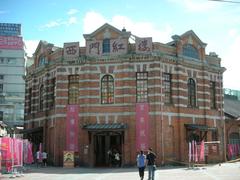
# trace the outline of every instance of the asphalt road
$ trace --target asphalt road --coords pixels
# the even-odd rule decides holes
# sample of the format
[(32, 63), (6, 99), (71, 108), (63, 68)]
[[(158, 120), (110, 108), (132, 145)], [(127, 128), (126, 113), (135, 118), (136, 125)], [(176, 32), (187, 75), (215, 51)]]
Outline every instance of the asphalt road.
[[(31, 167), (25, 172), (24, 176), (14, 178), (16, 179), (23, 180), (137, 180), (141, 178), (139, 178), (137, 168), (131, 167), (133, 168), (73, 168), (69, 169), (60, 167), (49, 167), (41, 168)], [(240, 180), (240, 162), (233, 163), (225, 163), (220, 165), (211, 165), (204, 167), (198, 168), (176, 167), (159, 167), (156, 171), (155, 180)], [(5, 175), (0, 176), (0, 180), (4, 180), (8, 179), (12, 176), (8, 174), (3, 174)], [(145, 169), (145, 179), (147, 180), (148, 173)]]

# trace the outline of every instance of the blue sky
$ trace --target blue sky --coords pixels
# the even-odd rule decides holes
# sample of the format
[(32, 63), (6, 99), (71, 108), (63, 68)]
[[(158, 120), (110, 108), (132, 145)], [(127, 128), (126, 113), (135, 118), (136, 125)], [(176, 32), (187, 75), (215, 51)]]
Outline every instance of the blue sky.
[(81, 46), (85, 45), (83, 34), (92, 32), (102, 25), (107, 22), (120, 29), (124, 27), (129, 31), (138, 36), (153, 37), (153, 41), (157, 41), (165, 43), (171, 41), (171, 36), (175, 34), (180, 35), (191, 29), (197, 34), (202, 41), (208, 44), (206, 48), (207, 52), (216, 52), (222, 59), (222, 65), (228, 69), (224, 74), (224, 88), (240, 89), (240, 78), (239, 73), (240, 59), (238, 53), (240, 49), (240, 4), (215, 2), (206, 0), (150, 0), (146, 1), (138, 0), (100, 0), (43, 0), (39, 1), (27, 0), (0, 0), (0, 22), (13, 23), (22, 23), (22, 34), (27, 48), (27, 52), (30, 57), (40, 40), (45, 40), (58, 46), (62, 47), (64, 42), (68, 42), (79, 41)]

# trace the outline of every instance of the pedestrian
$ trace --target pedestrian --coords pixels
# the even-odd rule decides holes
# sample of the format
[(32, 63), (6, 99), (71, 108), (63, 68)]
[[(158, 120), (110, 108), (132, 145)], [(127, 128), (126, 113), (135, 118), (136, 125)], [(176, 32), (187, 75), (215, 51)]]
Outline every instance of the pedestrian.
[(39, 149), (36, 153), (36, 160), (37, 168), (40, 162), (40, 153)]
[(144, 176), (144, 172), (146, 164), (146, 157), (142, 150), (141, 150), (137, 157), (137, 161), (136, 159), (137, 163), (137, 166), (139, 170), (139, 175), (141, 180), (143, 180)]
[(121, 165), (120, 158), (120, 154), (117, 150), (114, 156), (115, 156), (116, 167), (120, 167)]
[(43, 165), (44, 166), (46, 167), (47, 165), (47, 154), (44, 150), (42, 153)]
[(112, 162), (113, 154), (111, 148), (107, 151), (108, 157), (108, 162), (110, 167), (112, 167)]
[(148, 171), (148, 180), (154, 180), (155, 173), (156, 167), (155, 163), (156, 155), (153, 151), (151, 147), (150, 149), (149, 147), (147, 157), (146, 156), (147, 161)]

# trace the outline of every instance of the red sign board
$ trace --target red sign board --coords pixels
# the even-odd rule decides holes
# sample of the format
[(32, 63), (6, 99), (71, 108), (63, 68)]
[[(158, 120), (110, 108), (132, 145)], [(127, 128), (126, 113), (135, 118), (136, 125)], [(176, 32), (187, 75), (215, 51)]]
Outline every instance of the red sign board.
[(22, 37), (12, 36), (0, 36), (0, 49), (23, 49), (23, 42)]

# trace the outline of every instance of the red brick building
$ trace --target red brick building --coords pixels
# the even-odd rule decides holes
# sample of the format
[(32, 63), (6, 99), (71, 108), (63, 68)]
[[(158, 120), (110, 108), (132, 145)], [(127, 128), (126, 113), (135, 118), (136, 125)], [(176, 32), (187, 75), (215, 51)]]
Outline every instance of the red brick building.
[[(121, 31), (108, 24), (105, 24), (91, 34), (85, 34), (86, 46), (82, 47), (75, 43), (65, 43), (62, 49), (41, 40), (34, 54), (34, 65), (28, 69), (26, 80), (25, 125), (26, 136), (30, 138), (37, 144), (41, 141), (49, 156), (49, 160), (56, 165), (62, 165), (63, 159), (63, 151), (70, 148), (69, 143), (72, 139), (72, 148), (76, 148), (79, 165), (92, 166), (109, 165), (107, 151), (112, 148), (121, 154), (121, 165), (128, 165), (135, 164), (136, 152), (140, 149), (153, 148), (157, 155), (157, 164), (169, 163), (169, 159), (180, 161), (188, 161), (188, 141), (194, 139), (198, 141), (203, 139), (206, 141), (221, 140), (216, 153), (209, 152), (208, 157), (209, 162), (224, 160), (223, 127), (224, 127), (223, 108), (222, 76), (225, 69), (221, 66), (221, 60), (215, 53), (205, 54), (206, 44), (201, 41), (195, 33), (191, 30), (179, 36), (173, 35), (173, 41), (166, 44), (155, 42), (150, 38), (140, 38), (133, 35), (125, 29)], [(77, 122), (77, 132), (73, 128), (67, 131), (68, 115), (72, 107), (74, 107), (78, 115), (76, 119), (71, 121), (70, 113), (70, 122)]]

